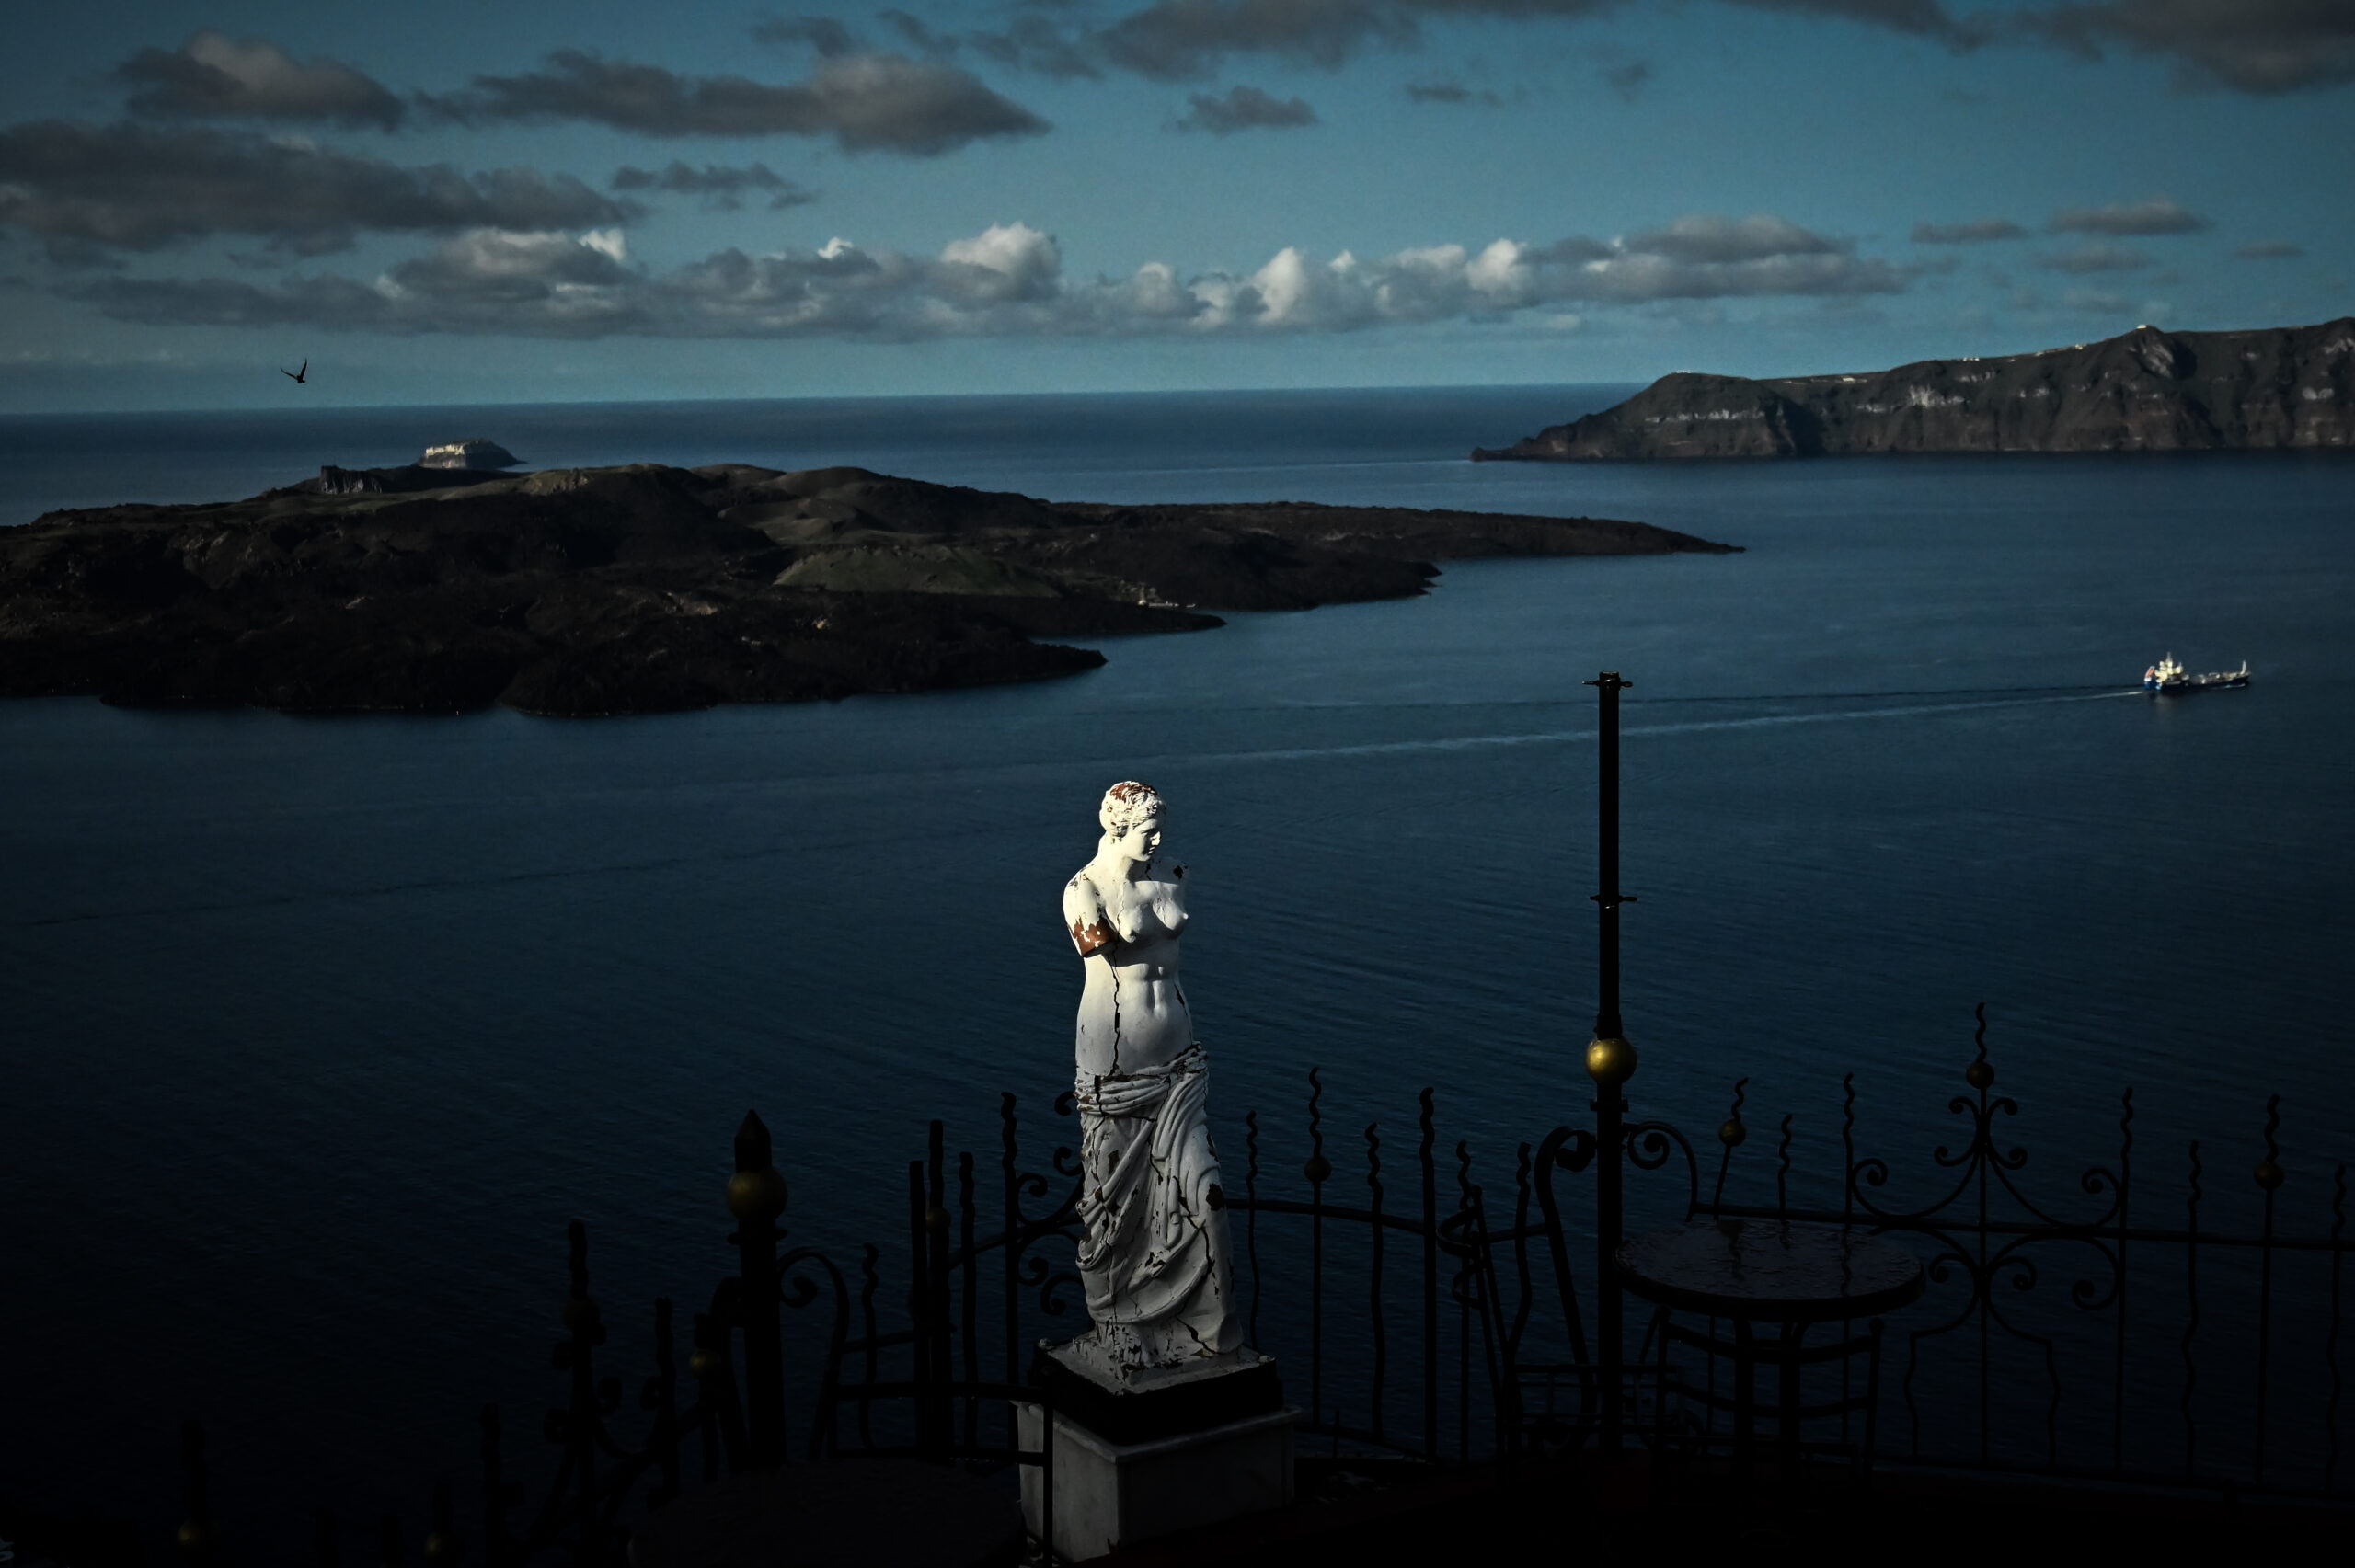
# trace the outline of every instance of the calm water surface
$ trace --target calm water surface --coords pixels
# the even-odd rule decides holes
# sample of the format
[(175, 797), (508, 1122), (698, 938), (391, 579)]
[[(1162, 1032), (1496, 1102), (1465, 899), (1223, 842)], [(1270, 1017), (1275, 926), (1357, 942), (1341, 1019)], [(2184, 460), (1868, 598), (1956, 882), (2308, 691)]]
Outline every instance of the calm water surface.
[[(897, 1174), (936, 1115), (966, 1146), (989, 1148), (1001, 1089), (1040, 1109), (1066, 1082), (1078, 973), (1057, 925), (1059, 886), (1089, 853), (1101, 787), (1137, 775), (1164, 790), (1196, 901), (1187, 975), (1229, 1135), (1248, 1105), (1293, 1137), (1305, 1070), (1320, 1063), (1340, 1126), (1408, 1126), (1416, 1086), (1437, 1084), (1445, 1128), (1499, 1173), (1513, 1143), (1585, 1112), (1576, 1053), (1591, 1016), (1593, 704), (1580, 679), (1626, 672), (1626, 1001), (1639, 1111), (1712, 1127), (1744, 1073), (1754, 1117), (1792, 1110), (1800, 1157), (1833, 1151), (1840, 1074), (1854, 1070), (1867, 1123), (1910, 1156), (1936, 1137), (1982, 998), (2020, 1137), (2055, 1184), (2107, 1145), (2128, 1082), (2155, 1149), (2206, 1136), (2235, 1171), (2257, 1157), (2263, 1097), (2280, 1092), (2291, 1197), (2314, 1200), (2355, 1140), (2345, 1053), (2355, 859), (2355, 465), (2299, 458), (1921, 460), (1693, 467), (1469, 465), (1460, 455), (1613, 400), (1615, 389), (867, 402), (0, 420), (0, 520), (100, 500), (217, 498), (480, 432), (543, 464), (627, 460), (843, 463), (1070, 498), (1292, 498), (1636, 517), (1746, 545), (1741, 555), (1458, 565), (1425, 600), (1251, 617), (1200, 635), (1108, 641), (1102, 671), (1029, 688), (583, 723), (121, 712), (80, 701), (0, 704), (0, 1494), (169, 1516), (177, 1422), (208, 1420), (221, 1507), (290, 1532), (314, 1499), (364, 1519), (468, 1467), (473, 1411), (497, 1397), (523, 1435), (546, 1400), (567, 1219), (583, 1217), (617, 1337), (657, 1292), (698, 1300), (725, 1265), (727, 1138), (749, 1104), (776, 1130), (798, 1240), (891, 1236)], [(2200, 669), (2250, 660), (2252, 690), (2155, 704), (2129, 683), (2168, 649)]]

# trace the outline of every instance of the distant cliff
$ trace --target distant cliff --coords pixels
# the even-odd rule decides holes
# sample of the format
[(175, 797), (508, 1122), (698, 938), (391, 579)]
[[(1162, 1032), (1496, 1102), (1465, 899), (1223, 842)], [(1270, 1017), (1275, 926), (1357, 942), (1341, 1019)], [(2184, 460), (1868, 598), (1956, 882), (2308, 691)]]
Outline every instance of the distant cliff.
[(2082, 452), (2355, 448), (2355, 316), (2312, 326), (2239, 331), (2169, 333), (2146, 326), (2108, 340), (2012, 356), (1926, 361), (1880, 372), (1763, 380), (1687, 372), (1670, 374), (1620, 405), (1499, 449), (1475, 450), (1474, 460), (1579, 460), (1804, 456), (1909, 452)]

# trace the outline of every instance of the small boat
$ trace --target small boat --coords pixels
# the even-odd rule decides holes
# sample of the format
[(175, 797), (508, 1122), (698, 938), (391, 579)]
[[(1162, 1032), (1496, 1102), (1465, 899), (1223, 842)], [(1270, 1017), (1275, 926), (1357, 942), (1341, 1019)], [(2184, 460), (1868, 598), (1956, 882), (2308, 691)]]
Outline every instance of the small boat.
[(2143, 690), (2154, 694), (2174, 695), (2206, 690), (2245, 688), (2250, 684), (2250, 675), (2246, 661), (2234, 671), (2212, 671), (2196, 675), (2189, 672), (2169, 654), (2146, 670), (2142, 682)]

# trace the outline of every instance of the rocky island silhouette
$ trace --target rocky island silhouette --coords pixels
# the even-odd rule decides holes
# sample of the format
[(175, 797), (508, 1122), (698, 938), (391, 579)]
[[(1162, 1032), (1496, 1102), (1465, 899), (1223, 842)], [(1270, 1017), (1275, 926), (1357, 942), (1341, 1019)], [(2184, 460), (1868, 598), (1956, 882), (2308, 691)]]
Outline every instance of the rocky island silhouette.
[(61, 510), (0, 532), (0, 695), (94, 694), (118, 704), (249, 705), (294, 712), (459, 712), (500, 704), (539, 715), (589, 716), (989, 684), (1075, 673), (1105, 663), (1102, 654), (1045, 639), (1216, 627), (1214, 610), (1278, 610), (1420, 594), (1443, 559), (1729, 551), (1735, 547), (1633, 521), (1289, 503), (1135, 506), (1051, 502), (840, 467), (789, 472), (733, 463), (687, 469), (648, 464), (505, 473), (506, 452), (478, 438), (429, 452), (456, 465), (339, 469), (241, 501)]

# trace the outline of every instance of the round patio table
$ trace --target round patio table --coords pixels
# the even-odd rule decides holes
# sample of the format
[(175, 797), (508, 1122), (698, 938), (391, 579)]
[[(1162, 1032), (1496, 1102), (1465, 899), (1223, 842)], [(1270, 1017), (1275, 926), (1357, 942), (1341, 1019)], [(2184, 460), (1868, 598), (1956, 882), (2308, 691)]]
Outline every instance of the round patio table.
[(1755, 1219), (1712, 1220), (1648, 1234), (1625, 1242), (1614, 1255), (1620, 1285), (1631, 1293), (1673, 1310), (1729, 1319), (1734, 1326), (1736, 1479), (1747, 1482), (1752, 1464), (1756, 1370), (1763, 1346), (1752, 1324), (1775, 1323), (1781, 1332), (1763, 1344), (1781, 1366), (1778, 1412), (1786, 1475), (1797, 1475), (1799, 1415), (1799, 1350), (1809, 1325), (1873, 1317), (1918, 1299), (1925, 1286), (1921, 1264), (1910, 1252), (1886, 1239), (1849, 1227)]

